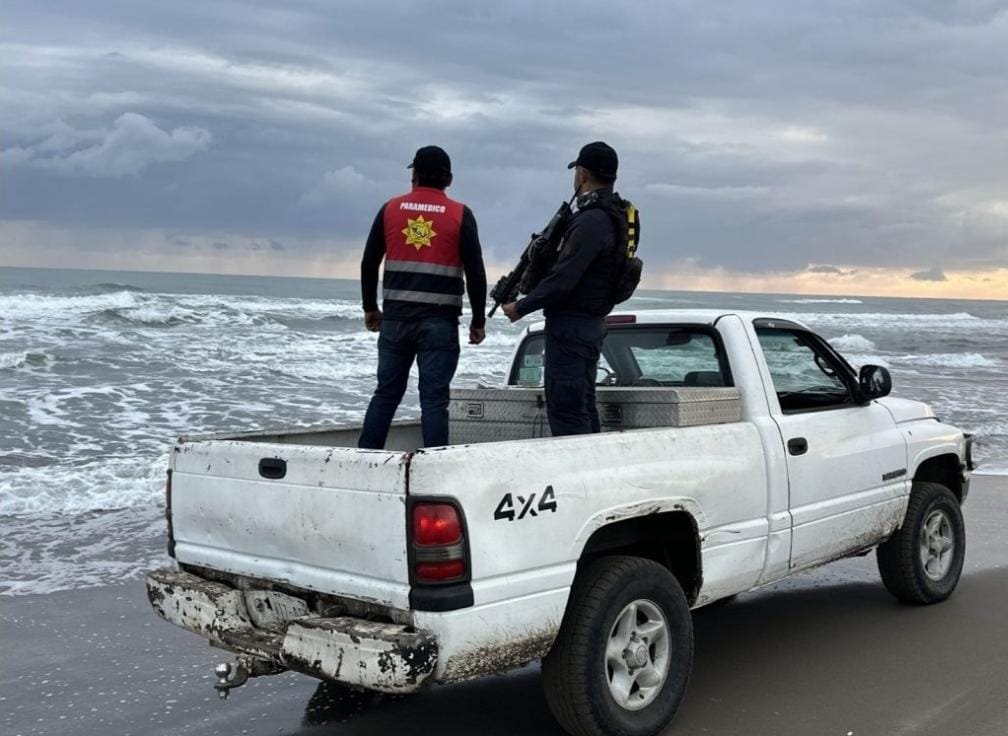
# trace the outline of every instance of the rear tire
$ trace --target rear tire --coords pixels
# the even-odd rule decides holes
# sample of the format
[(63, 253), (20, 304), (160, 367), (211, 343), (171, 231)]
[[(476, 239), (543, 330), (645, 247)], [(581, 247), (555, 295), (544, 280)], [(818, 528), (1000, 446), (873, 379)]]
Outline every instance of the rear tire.
[(959, 581), (965, 556), (965, 531), (961, 508), (957, 498), (947, 487), (934, 482), (914, 482), (903, 525), (891, 538), (877, 548), (877, 562), (883, 583), (889, 592), (902, 602), (920, 605), (930, 604), (942, 601), (949, 597)]
[(542, 675), (547, 704), (562, 728), (575, 736), (653, 736), (669, 724), (683, 699), (692, 666), (693, 652), (692, 619), (686, 599), (677, 580), (666, 568), (651, 560), (627, 556), (609, 556), (590, 563), (578, 573), (556, 642), (542, 662)]

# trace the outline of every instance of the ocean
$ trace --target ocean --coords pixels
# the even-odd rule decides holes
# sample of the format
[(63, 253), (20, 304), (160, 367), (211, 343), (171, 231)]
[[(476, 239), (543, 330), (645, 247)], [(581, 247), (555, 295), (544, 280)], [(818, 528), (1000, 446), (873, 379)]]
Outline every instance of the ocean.
[[(0, 595), (17, 595), (100, 585), (139, 577), (144, 570), (163, 563), (163, 493), (167, 453), (175, 437), (182, 434), (361, 421), (374, 384), (376, 336), (363, 328), (357, 283), (341, 280), (0, 268)], [(982, 463), (1008, 465), (1008, 302), (647, 291), (635, 296), (626, 309), (710, 308), (755, 310), (802, 321), (825, 336), (855, 365), (871, 362), (891, 368), (895, 395), (931, 402), (942, 419), (977, 435), (976, 458)], [(529, 320), (511, 325), (498, 315), (490, 324), (484, 345), (464, 346), (455, 385), (503, 381), (512, 347)], [(419, 416), (414, 377), (399, 417)]]

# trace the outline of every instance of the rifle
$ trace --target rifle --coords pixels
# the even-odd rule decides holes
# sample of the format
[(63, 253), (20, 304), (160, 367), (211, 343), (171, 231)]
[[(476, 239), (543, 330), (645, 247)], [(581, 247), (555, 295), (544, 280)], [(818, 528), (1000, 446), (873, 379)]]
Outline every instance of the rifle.
[(564, 202), (553, 216), (545, 228), (539, 233), (533, 233), (529, 243), (521, 255), (518, 263), (514, 269), (500, 278), (490, 292), (490, 297), (495, 302), (488, 314), (488, 318), (492, 316), (500, 305), (515, 301), (520, 291), (520, 285), (536, 253), (545, 249), (551, 244), (558, 245), (558, 239), (562, 236), (568, 221), (572, 215), (571, 204), (574, 200), (573, 196), (570, 201)]

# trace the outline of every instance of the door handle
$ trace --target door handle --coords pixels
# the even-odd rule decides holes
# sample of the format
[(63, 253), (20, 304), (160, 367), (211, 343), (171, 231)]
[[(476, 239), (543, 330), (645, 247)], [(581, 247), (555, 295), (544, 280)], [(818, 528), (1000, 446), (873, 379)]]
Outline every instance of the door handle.
[(280, 458), (262, 458), (258, 463), (259, 474), (263, 477), (269, 479), (281, 479), (285, 477), (287, 468), (286, 461)]
[(788, 440), (787, 445), (789, 453), (794, 456), (805, 454), (808, 449), (808, 443), (806, 439), (807, 438), (799, 437)]

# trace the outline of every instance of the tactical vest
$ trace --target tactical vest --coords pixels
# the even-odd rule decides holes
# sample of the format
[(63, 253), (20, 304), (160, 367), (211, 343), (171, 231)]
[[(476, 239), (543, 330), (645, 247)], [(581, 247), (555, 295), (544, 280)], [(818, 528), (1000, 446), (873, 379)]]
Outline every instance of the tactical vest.
[(463, 270), (460, 252), (460, 234), (464, 205), (447, 197), (442, 190), (416, 186), (410, 193), (394, 198), (385, 205), (383, 219), (386, 250), (383, 283), (383, 297), (386, 314), (391, 309), (428, 305), (442, 311), (461, 312), (464, 289)]
[(627, 300), (633, 295), (640, 283), (642, 277), (643, 261), (637, 256), (640, 234), (640, 218), (638, 209), (628, 200), (623, 199), (615, 193), (607, 210), (613, 222), (617, 239), (616, 269), (617, 277), (613, 284), (612, 299), (614, 306)]

